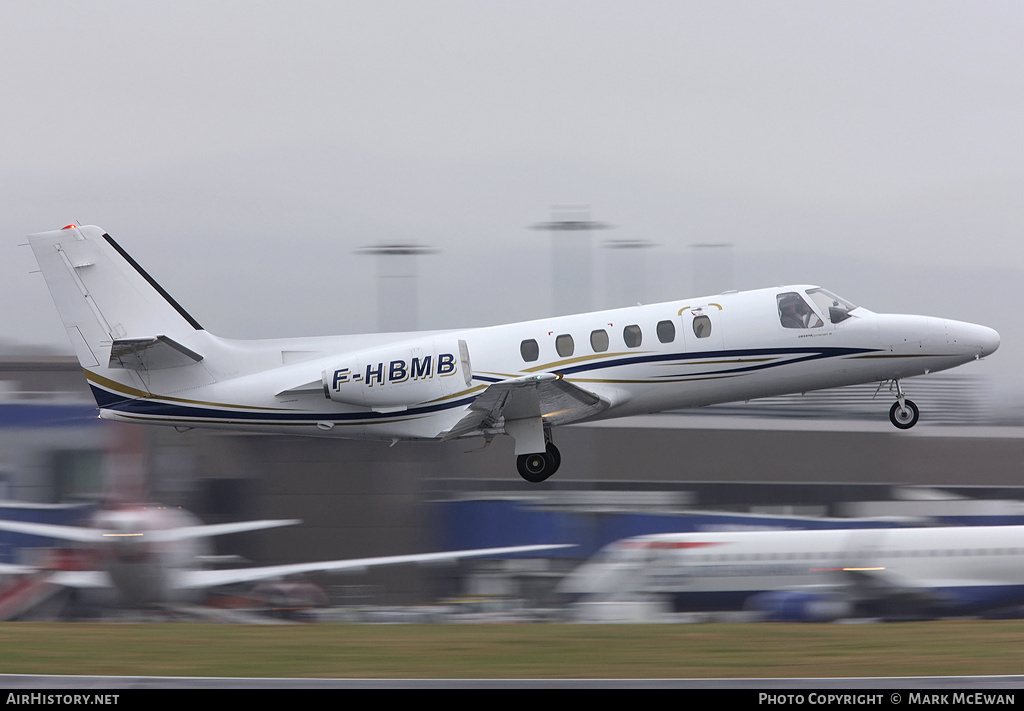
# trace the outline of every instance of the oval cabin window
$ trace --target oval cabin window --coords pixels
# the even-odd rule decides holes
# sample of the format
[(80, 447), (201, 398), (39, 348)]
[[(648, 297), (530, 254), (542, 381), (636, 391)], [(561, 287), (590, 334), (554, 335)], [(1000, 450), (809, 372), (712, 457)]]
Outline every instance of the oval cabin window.
[(705, 315), (694, 317), (692, 327), (693, 327), (693, 331), (697, 338), (706, 338), (711, 335), (712, 325), (710, 318)]
[(528, 339), (521, 342), (521, 355), (524, 361), (529, 362), (536, 361), (539, 357), (539, 346), (536, 340)]
[(636, 348), (640, 346), (642, 342), (642, 331), (638, 325), (629, 325), (624, 328), (623, 333), (623, 339), (627, 347)]
[(556, 350), (559, 356), (564, 358), (572, 356), (574, 352), (574, 342), (572, 336), (568, 334), (558, 335), (556, 339)]

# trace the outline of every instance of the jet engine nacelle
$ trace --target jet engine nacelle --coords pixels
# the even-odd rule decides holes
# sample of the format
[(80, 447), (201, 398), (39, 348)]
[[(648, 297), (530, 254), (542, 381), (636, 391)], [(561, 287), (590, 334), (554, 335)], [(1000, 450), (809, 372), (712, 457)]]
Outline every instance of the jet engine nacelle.
[(425, 341), (392, 346), (356, 353), (348, 360), (322, 372), (324, 396), (333, 401), (385, 411), (393, 411), (451, 396), (469, 387), (472, 380), (472, 373), (467, 344), (462, 340), (429, 339)]
[(745, 607), (749, 610), (754, 610), (763, 614), (766, 620), (784, 622), (828, 622), (851, 616), (853, 612), (851, 604), (836, 594), (802, 591), (771, 591), (758, 594), (749, 599)]

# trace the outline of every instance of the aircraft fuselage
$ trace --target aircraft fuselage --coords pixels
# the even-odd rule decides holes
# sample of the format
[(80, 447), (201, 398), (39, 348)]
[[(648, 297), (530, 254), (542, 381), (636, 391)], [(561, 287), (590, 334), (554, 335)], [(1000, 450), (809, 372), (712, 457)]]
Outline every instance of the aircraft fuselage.
[(641, 536), (615, 541), (582, 565), (560, 583), (560, 592), (587, 601), (643, 599), (654, 594), (672, 601), (677, 611), (720, 611), (745, 610), (761, 613), (771, 619), (826, 620), (852, 616), (908, 617), (973, 614), (1024, 603), (1024, 526), (969, 526), (963, 527), (875, 528), (688, 533)]
[[(551, 373), (608, 401), (609, 407), (574, 421), (612, 418), (907, 377), (949, 369), (988, 355), (999, 345), (998, 334), (983, 326), (931, 317), (876, 314), (858, 307), (841, 323), (797, 330), (783, 328), (775, 311), (776, 295), (809, 287), (783, 287), (483, 328), (455, 331), (236, 342), (201, 334), (238, 353), (230, 369), (211, 370), (214, 381), (197, 390), (189, 374), (173, 370), (151, 371), (145, 389), (171, 396), (138, 398), (87, 373), (105, 418), (186, 426), (377, 439), (438, 439), (459, 421), (474, 397), (493, 382)], [(434, 380), (451, 379), (456, 387), (429, 400), (401, 405), (401, 393), (389, 400), (389, 390), (399, 391), (419, 372), (425, 374), (428, 361)], [(362, 390), (380, 393), (380, 406), (333, 401), (323, 391), (351, 384), (360, 377)], [(460, 341), (467, 345), (472, 371), (467, 385), (457, 349)], [(696, 337), (693, 320), (702, 316), (710, 321), (710, 336)], [(520, 353), (524, 342), (536, 342), (537, 356), (527, 362)], [(675, 333), (664, 343), (658, 337), (658, 324), (670, 324)], [(591, 342), (593, 333), (609, 342), (604, 350), (596, 353)], [(572, 350), (556, 351), (556, 340), (572, 337)], [(304, 391), (293, 387), (301, 380), (322, 380)], [(452, 344), (449, 348), (423, 349), (423, 342)], [(546, 422), (557, 423), (559, 412), (542, 413)], [(285, 365), (287, 357), (303, 359)]]

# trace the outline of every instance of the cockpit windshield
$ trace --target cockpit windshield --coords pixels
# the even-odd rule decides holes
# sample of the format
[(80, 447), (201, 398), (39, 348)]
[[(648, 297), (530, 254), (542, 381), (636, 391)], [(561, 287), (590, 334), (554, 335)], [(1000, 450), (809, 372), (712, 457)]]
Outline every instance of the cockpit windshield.
[(850, 312), (858, 307), (828, 291), (820, 288), (807, 289), (807, 294), (818, 308), (820, 312), (828, 318), (834, 325), (844, 321), (850, 317)]
[[(856, 306), (821, 288), (810, 288), (803, 292), (785, 292), (777, 295), (778, 312), (781, 324), (786, 329), (814, 329), (823, 327), (825, 323), (820, 316), (824, 316), (831, 324), (837, 324), (848, 319)], [(815, 305), (813, 309), (808, 299)]]

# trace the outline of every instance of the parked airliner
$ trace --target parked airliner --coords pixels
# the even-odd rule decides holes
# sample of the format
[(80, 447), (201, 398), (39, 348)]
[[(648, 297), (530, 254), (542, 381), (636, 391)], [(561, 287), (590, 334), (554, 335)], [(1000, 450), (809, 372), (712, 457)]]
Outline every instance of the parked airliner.
[(565, 545), (535, 545), (450, 551), (231, 569), (202, 569), (201, 564), (209, 554), (208, 539), (214, 536), (298, 524), (298, 520), (260, 520), (221, 524), (202, 525), (190, 514), (179, 509), (141, 505), (99, 511), (89, 526), (72, 526), (0, 520), (0, 530), (84, 544), (98, 565), (90, 569), (39, 571), (28, 566), (10, 565), (0, 568), (0, 573), (43, 573), (46, 582), (76, 589), (115, 589), (123, 606), (136, 608), (159, 604), (190, 602), (203, 590), (226, 585), (274, 579), (311, 572), (357, 570), (388, 565), (453, 561), (468, 558), (497, 557), (569, 547)]
[(530, 482), (544, 481), (557, 470), (562, 458), (550, 435), (556, 425), (692, 407), (869, 382), (893, 382), (896, 397), (889, 416), (895, 427), (906, 429), (917, 423), (920, 411), (901, 389), (902, 378), (948, 369), (994, 353), (1000, 342), (998, 332), (983, 326), (932, 317), (876, 314), (813, 285), (787, 286), (466, 330), (242, 341), (219, 338), (205, 331), (120, 245), (99, 227), (72, 225), (28, 238), (103, 418), (142, 423), (386, 440), (445, 440), (475, 436), (489, 440), (503, 433), (514, 438), (519, 473)]
[(1024, 604), (1024, 526), (951, 527), (757, 531), (650, 535), (624, 539), (609, 545), (561, 581), (560, 592), (590, 601), (632, 600), (655, 597), (671, 600), (676, 611), (757, 611), (770, 620), (823, 621), (852, 617), (926, 617), (971, 615)]

